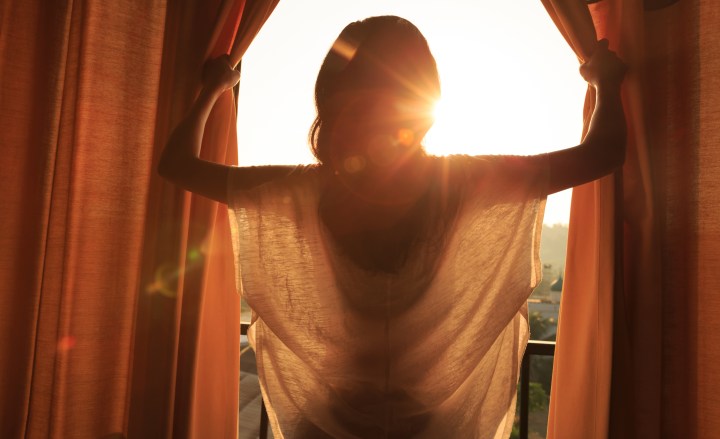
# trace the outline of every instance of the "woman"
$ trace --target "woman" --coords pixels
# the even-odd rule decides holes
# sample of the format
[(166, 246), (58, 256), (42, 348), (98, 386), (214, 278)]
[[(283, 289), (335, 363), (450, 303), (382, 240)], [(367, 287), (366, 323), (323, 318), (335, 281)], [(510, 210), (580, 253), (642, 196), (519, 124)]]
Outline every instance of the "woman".
[(587, 136), (577, 147), (535, 156), (435, 157), (426, 155), (420, 143), (432, 124), (431, 110), (441, 91), (434, 59), (422, 34), (407, 20), (387, 15), (352, 23), (343, 30), (320, 67), (315, 92), (317, 116), (309, 137), (319, 164), (305, 167), (276, 166), (240, 168), (205, 162), (197, 158), (205, 123), (216, 98), (240, 79), (225, 57), (211, 61), (206, 68), (203, 89), (188, 115), (174, 131), (158, 165), (160, 174), (183, 188), (229, 205), (240, 289), (257, 316), (252, 332), (260, 380), (276, 437), (299, 438), (508, 437), (512, 426), (519, 366), (528, 337), (526, 300), (540, 277), (538, 246), (546, 195), (599, 178), (622, 165), (625, 153), (625, 125), (619, 91), (625, 67), (602, 40), (591, 59), (580, 68), (584, 78), (597, 89), (597, 101)]

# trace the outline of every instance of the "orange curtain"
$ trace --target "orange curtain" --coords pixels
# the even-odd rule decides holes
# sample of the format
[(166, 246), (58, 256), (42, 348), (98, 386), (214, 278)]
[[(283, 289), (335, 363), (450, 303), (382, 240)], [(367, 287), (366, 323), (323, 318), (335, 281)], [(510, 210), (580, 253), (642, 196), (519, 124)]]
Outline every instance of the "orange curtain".
[[(0, 242), (3, 247), (0, 260), (0, 437), (235, 437), (237, 431), (239, 302), (235, 292), (225, 210), (202, 198), (189, 196), (158, 179), (154, 164), (171, 128), (181, 119), (198, 90), (201, 67), (208, 56), (231, 52), (237, 61), (277, 1), (218, 0), (185, 2), (141, 2), (131, 6), (110, 2), (3, 2), (0, 8), (0, 188)], [(213, 111), (203, 156), (226, 163), (236, 163), (233, 96), (227, 92)]]
[[(141, 288), (147, 293), (140, 295), (138, 313), (129, 424), (130, 436), (175, 437), (234, 437), (237, 431), (239, 371), (240, 305), (234, 284), (234, 270), (226, 207), (180, 190), (158, 178), (151, 190)], [(219, 8), (208, 8), (206, 2), (195, 2), (193, 6), (169, 4), (168, 21), (178, 27), (167, 33), (159, 101), (164, 117), (157, 122), (156, 154), (160, 151), (170, 130), (182, 117), (198, 91), (200, 73), (206, 58), (230, 52), (233, 46), (243, 48), (233, 50), (231, 56), (237, 62), (278, 1), (219, 1)], [(221, 97), (208, 120), (201, 155), (206, 160), (230, 164), (237, 164), (235, 107), (232, 93), (228, 92)], [(198, 39), (196, 35), (208, 35), (207, 40)]]
[[(623, 100), (628, 126), (628, 158), (620, 174), (574, 189), (566, 273), (559, 323), (547, 437), (622, 438), (651, 437), (712, 437), (717, 428), (719, 374), (713, 364), (718, 355), (717, 314), (720, 304), (715, 294), (719, 282), (720, 187), (717, 183), (720, 154), (715, 146), (720, 142), (718, 73), (720, 66), (718, 51), (720, 16), (709, 0), (670, 2), (602, 0), (589, 8), (599, 38), (606, 38), (630, 67), (623, 88)], [(552, 17), (577, 50), (577, 41), (585, 41), (589, 22), (571, 11), (586, 10), (579, 0), (543, 0)]]
[[(607, 438), (607, 422), (610, 393), (612, 341), (612, 315), (615, 251), (615, 176), (611, 175), (573, 189), (565, 273), (556, 341), (548, 425), (548, 438), (582, 437), (587, 438)], [(584, 0), (543, 0), (543, 4), (558, 28), (582, 62), (591, 56), (598, 38), (591, 14)], [(584, 107), (583, 137), (587, 131), (595, 102), (595, 90), (589, 86)]]
[(0, 292), (0, 436), (8, 438), (99, 437), (124, 430), (131, 351), (147, 199), (150, 180), (165, 14), (161, 3), (142, 2), (129, 9), (123, 3), (108, 2), (103, 6), (82, 2), (3, 1), (0, 13), (0, 189)]

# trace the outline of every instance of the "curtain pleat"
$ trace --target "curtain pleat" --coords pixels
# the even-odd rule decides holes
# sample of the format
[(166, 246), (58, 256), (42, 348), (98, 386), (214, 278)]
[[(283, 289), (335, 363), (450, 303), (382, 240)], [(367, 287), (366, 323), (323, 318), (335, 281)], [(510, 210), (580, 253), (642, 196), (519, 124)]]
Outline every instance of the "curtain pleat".
[[(0, 438), (89, 437), (236, 437), (239, 370), (239, 299), (235, 291), (226, 208), (163, 183), (155, 172), (155, 163), (169, 133), (185, 113), (198, 90), (201, 68), (208, 55), (230, 52), (237, 34), (246, 46), (264, 22), (255, 18), (243, 27), (244, 0), (177, 2), (151, 1), (138, 3), (73, 1), (8, 1), (0, 4), (0, 207), (0, 416)], [(202, 157), (226, 163), (236, 163), (235, 117), (232, 93), (225, 93), (212, 114)], [(246, 1), (250, 11), (274, 2)]]
[[(655, 294), (661, 289), (660, 281), (659, 240), (655, 202), (655, 189), (651, 182), (651, 169), (649, 159), (649, 135), (647, 127), (644, 83), (647, 76), (644, 63), (648, 53), (642, 33), (644, 10), (642, 2), (616, 2), (598, 6), (597, 14), (602, 15), (606, 37), (616, 41), (619, 54), (630, 67), (623, 88), (623, 99), (628, 127), (628, 150), (622, 174), (624, 199), (620, 199), (622, 216), (618, 231), (621, 236), (623, 265), (615, 270), (619, 277), (614, 295), (612, 388), (608, 424), (610, 437), (637, 437), (637, 434), (659, 437), (663, 436), (655, 425), (643, 425), (639, 418), (660, 420), (661, 413), (658, 408), (663, 390), (661, 344), (662, 323), (660, 317), (662, 303)], [(623, 413), (632, 405), (639, 410), (636, 414)], [(633, 388), (644, 389), (641, 396)]]

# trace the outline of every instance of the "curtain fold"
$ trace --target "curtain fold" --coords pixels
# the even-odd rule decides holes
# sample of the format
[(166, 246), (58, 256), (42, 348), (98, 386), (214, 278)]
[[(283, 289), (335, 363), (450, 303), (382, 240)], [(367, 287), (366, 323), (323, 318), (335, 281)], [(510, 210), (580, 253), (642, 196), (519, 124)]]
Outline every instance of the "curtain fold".
[[(182, 118), (198, 90), (201, 67), (209, 55), (230, 52), (236, 38), (246, 46), (264, 22), (253, 13), (245, 25), (243, 11), (272, 10), (266, 1), (140, 2), (129, 8), (124, 3), (75, 1), (8, 1), (0, 4), (0, 188), (0, 242), (4, 251), (0, 255), (0, 434), (3, 438), (88, 437), (234, 437), (237, 433), (237, 395), (239, 376), (239, 300), (235, 290), (226, 210), (213, 203), (184, 193), (159, 180), (154, 164), (171, 128)], [(226, 93), (213, 112), (202, 156), (225, 163), (236, 163), (234, 100), (231, 93)]]
[[(547, 434), (548, 438), (607, 438), (607, 425), (611, 383), (613, 297), (615, 274), (615, 235), (616, 231), (615, 216), (616, 185), (615, 177), (611, 175), (573, 189), (564, 280), (556, 341)], [(598, 39), (593, 18), (584, 0), (541, 0), (551, 18), (582, 62), (590, 57)], [(594, 88), (589, 87), (583, 110), (583, 137), (586, 133), (595, 104)]]

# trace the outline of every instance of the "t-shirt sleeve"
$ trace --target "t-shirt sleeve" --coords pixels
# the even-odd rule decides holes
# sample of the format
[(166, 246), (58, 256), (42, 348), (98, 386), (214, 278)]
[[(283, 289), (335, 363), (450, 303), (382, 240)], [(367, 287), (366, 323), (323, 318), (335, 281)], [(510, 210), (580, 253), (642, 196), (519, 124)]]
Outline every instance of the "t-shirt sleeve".
[(258, 205), (258, 203), (273, 204), (277, 198), (283, 196), (283, 192), (288, 185), (289, 182), (295, 179), (310, 167), (307, 166), (283, 166), (274, 168), (278, 169), (282, 168), (285, 175), (249, 189), (243, 187), (244, 170), (250, 173), (262, 171), (262, 167), (243, 168), (235, 169), (228, 173), (228, 177), (226, 187), (228, 208), (232, 211), (242, 208), (251, 208)]
[[(493, 298), (496, 310), (505, 309), (508, 319), (523, 304), (541, 278), (542, 268), (539, 257), (539, 248), (549, 176), (549, 167), (547, 154), (531, 156), (461, 156), (454, 159), (456, 171), (460, 176), (458, 183), (463, 194), (458, 220), (463, 236), (457, 243), (457, 259), (471, 261), (483, 270), (494, 274), (495, 280), (504, 286), (498, 290), (502, 298)], [(470, 266), (465, 266), (462, 271), (469, 277), (473, 276)], [(483, 283), (479, 277), (474, 281)]]
[[(315, 193), (313, 189), (316, 185), (315, 179), (317, 168), (313, 166), (289, 167), (285, 176), (245, 190), (238, 180), (240, 173), (229, 173), (227, 188), (228, 209), (232, 243), (235, 258), (237, 290), (249, 298), (243, 284), (243, 278), (259, 278), (264, 266), (283, 266), (284, 260), (281, 252), (273, 253), (268, 250), (271, 243), (277, 248), (297, 240), (299, 227), (303, 220), (302, 206), (309, 202), (308, 198)], [(255, 286), (253, 292), (260, 293), (267, 288)]]
[(489, 197), (498, 201), (511, 202), (520, 202), (528, 200), (543, 199), (547, 196), (549, 183), (549, 161), (547, 153), (527, 156), (511, 155), (459, 156), (455, 157), (456, 165), (464, 175), (468, 186), (469, 195), (474, 194), (485, 197)]

